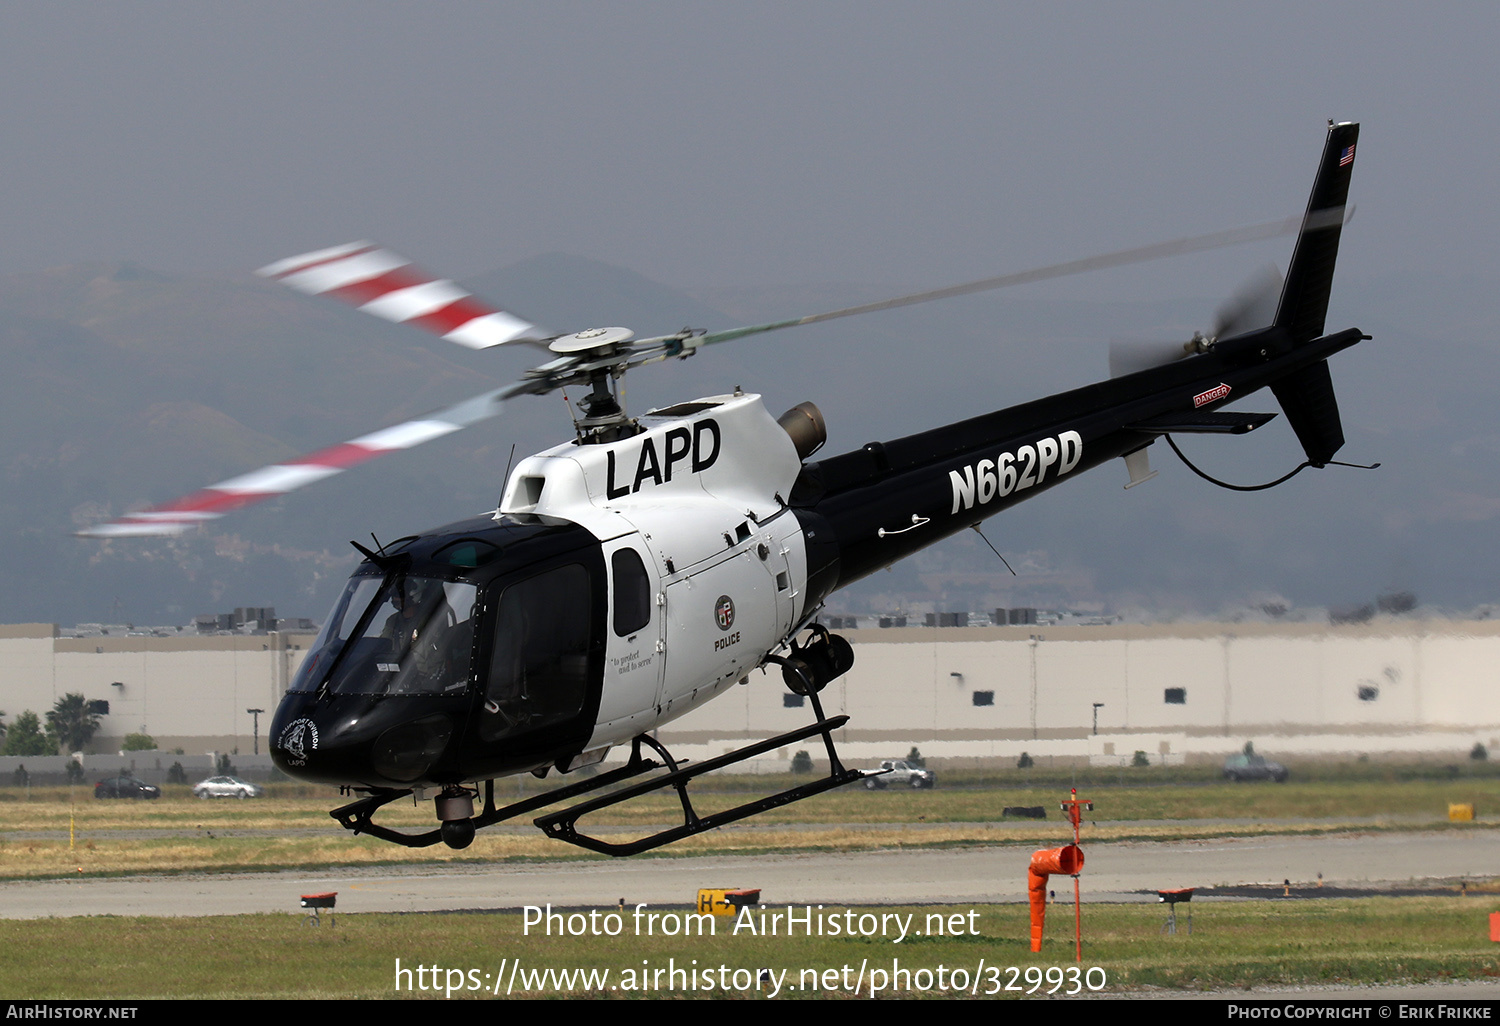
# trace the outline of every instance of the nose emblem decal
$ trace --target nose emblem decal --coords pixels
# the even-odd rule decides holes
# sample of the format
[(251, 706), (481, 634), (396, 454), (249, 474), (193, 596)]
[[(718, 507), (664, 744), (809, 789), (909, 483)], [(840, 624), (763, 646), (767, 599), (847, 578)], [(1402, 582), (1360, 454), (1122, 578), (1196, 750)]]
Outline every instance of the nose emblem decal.
[(318, 744), (318, 731), (315, 723), (309, 718), (304, 717), (293, 721), (284, 729), (277, 745), (287, 753), (289, 765), (306, 765), (308, 751), (316, 751)]

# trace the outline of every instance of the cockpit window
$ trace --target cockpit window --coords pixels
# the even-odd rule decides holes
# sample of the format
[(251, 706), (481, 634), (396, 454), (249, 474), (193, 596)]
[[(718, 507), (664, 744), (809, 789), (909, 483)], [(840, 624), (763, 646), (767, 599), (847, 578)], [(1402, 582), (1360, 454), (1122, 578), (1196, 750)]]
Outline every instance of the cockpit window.
[(325, 686), (336, 694), (438, 694), (458, 691), (468, 684), (474, 636), (475, 585), (402, 574), (393, 574), (383, 578), (367, 576), (352, 578), (291, 687), (295, 691), (313, 691)]
[(325, 621), (289, 689), (293, 691), (316, 691), (321, 683), (334, 658), (342, 648), (380, 589), (382, 578), (374, 576), (356, 576), (347, 583), (343, 592)]
[(498, 602), (484, 708), (479, 729), (486, 742), (523, 729), (534, 729), (571, 718), (581, 710), (588, 693), (592, 630), (590, 573), (583, 566), (574, 564), (557, 568), (507, 587)]

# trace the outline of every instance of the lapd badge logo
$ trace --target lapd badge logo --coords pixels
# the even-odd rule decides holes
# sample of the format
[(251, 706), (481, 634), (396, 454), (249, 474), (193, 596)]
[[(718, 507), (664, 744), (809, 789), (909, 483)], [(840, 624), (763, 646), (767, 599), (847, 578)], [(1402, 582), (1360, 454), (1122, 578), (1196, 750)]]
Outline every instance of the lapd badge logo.
[(720, 631), (727, 631), (732, 627), (735, 617), (735, 608), (732, 599), (726, 595), (721, 595), (715, 603), (715, 618)]
[(300, 718), (288, 725), (281, 734), (278, 744), (287, 754), (287, 764), (298, 766), (306, 765), (308, 752), (318, 748), (318, 732), (315, 723), (309, 718)]

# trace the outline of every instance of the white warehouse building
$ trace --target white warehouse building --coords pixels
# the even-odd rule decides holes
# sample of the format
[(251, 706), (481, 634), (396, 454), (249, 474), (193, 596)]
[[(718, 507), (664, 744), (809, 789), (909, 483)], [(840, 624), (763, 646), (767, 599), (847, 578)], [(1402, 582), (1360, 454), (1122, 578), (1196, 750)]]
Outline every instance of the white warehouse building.
[[(1385, 619), (1361, 625), (1221, 623), (1050, 627), (906, 628), (844, 631), (856, 650), (854, 669), (822, 693), (824, 713), (852, 716), (841, 737), (850, 760), (901, 757), (913, 743), (927, 756), (972, 765), (1015, 762), (1021, 753), (1108, 763), (1144, 751), (1152, 762), (1224, 757), (1253, 740), (1259, 750), (1297, 756), (1426, 755), (1465, 757), (1477, 741), (1492, 749), (1500, 739), (1500, 623)], [(669, 736), (710, 747), (701, 756), (806, 722), (810, 711), (783, 707), (790, 699), (756, 677), (751, 684), (671, 725)]]
[(266, 710), (258, 717), (262, 751), (270, 718), (315, 636), (311, 633), (283, 633), (162, 637), (140, 634), (62, 638), (53, 624), (0, 625), (0, 704), (8, 724), (27, 709), (43, 717), (64, 694), (79, 693), (92, 702), (109, 703), (91, 750), (116, 751), (126, 735), (136, 732), (149, 733), (163, 750), (183, 749), (191, 755), (207, 751), (253, 751), (256, 718), (248, 709)]
[[(1420, 755), (1462, 758), (1478, 742), (1492, 749), (1500, 739), (1500, 622), (1387, 619), (1356, 625), (1284, 623), (874, 629), (843, 631), (855, 647), (855, 668), (820, 695), (826, 713), (851, 717), (838, 736), (847, 762), (900, 756), (915, 744), (927, 758), (954, 764), (1013, 764), (1019, 754), (1107, 762), (1145, 751), (1153, 762), (1222, 757), (1252, 740), (1260, 751), (1293, 756)], [(313, 639), (304, 633), (163, 637), (141, 636), (61, 637), (52, 624), (0, 626), (0, 704), (10, 722), (25, 709), (43, 714), (69, 691), (109, 705), (93, 750), (114, 752), (128, 733), (148, 732), (163, 750), (252, 752), (256, 708), (261, 752), (272, 713)], [(682, 757), (701, 758), (807, 724), (813, 711), (784, 688), (774, 667), (661, 730), (660, 738)], [(822, 756), (815, 738), (798, 746)]]

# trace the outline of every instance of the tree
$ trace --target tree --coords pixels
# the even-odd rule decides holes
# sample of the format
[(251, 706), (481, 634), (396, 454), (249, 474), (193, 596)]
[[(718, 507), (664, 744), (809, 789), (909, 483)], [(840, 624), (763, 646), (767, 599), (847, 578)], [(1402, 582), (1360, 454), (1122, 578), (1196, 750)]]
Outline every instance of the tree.
[(99, 717), (89, 711), (89, 703), (82, 694), (69, 692), (59, 699), (47, 716), (47, 731), (68, 753), (83, 751), (99, 728)]
[(42, 732), (40, 720), (35, 712), (28, 710), (18, 716), (7, 732), (3, 751), (5, 755), (24, 756), (43, 756), (56, 754), (57, 746)]
[(1146, 752), (1142, 750), (1135, 750), (1131, 764), (1132, 767), (1149, 767), (1150, 763)]
[(157, 749), (157, 744), (151, 736), (143, 732), (135, 732), (126, 735), (123, 741), (122, 750), (127, 751), (150, 751)]
[(1017, 761), (1016, 766), (1020, 769), (1028, 769), (1033, 767), (1034, 761), (1028, 752), (1023, 751)]
[(799, 750), (794, 755), (791, 761), (790, 769), (793, 774), (807, 774), (813, 772), (813, 765), (812, 760), (808, 752), (804, 750)]
[(1486, 761), (1488, 757), (1488, 753), (1486, 747), (1481, 742), (1476, 741), (1469, 754), (1470, 759), (1474, 761)]
[(926, 761), (916, 746), (912, 746), (905, 760), (908, 764), (916, 768), (926, 768)]

